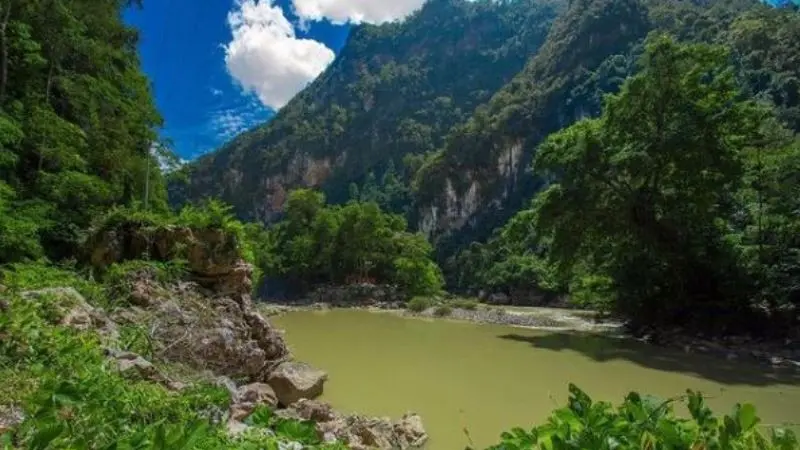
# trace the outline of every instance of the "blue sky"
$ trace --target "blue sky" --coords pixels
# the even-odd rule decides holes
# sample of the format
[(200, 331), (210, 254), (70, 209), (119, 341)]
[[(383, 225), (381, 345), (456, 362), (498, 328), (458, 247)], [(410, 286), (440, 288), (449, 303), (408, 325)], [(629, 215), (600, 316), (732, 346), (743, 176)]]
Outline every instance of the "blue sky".
[(351, 25), (364, 22), (377, 24), (401, 19), (420, 7), (423, 0), (145, 0), (143, 9), (126, 10), (125, 20), (141, 31), (140, 51), (143, 67), (152, 82), (158, 108), (166, 121), (162, 136), (172, 140), (174, 150), (183, 158), (189, 160), (217, 148), (240, 132), (265, 121), (330, 64), (346, 41)]
[[(273, 110), (262, 102), (254, 92), (245, 92), (235, 78), (230, 75), (226, 66), (224, 46), (232, 41), (232, 33), (227, 21), (228, 14), (235, 6), (231, 0), (205, 0), (201, 3), (196, 0), (146, 0), (144, 9), (127, 11), (126, 20), (141, 31), (140, 51), (144, 69), (152, 81), (158, 107), (165, 120), (164, 136), (173, 139), (175, 149), (182, 158), (190, 159), (217, 147), (236, 134), (269, 118)], [(298, 34), (321, 42), (336, 53), (346, 40), (349, 25), (336, 26), (326, 22), (310, 23), (307, 33), (298, 29)]]

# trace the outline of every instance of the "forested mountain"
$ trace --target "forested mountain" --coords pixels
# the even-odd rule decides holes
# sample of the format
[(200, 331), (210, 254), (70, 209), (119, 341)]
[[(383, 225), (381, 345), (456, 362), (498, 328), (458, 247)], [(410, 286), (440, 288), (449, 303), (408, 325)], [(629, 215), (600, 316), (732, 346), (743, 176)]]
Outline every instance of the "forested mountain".
[[(293, 100), (270, 122), (238, 137), (217, 152), (202, 158), (189, 168), (191, 182), (186, 186), (173, 185), (173, 192), (177, 198), (199, 199), (205, 196), (216, 196), (233, 205), (242, 217), (270, 221), (282, 210), (288, 188), (302, 186), (324, 187), (329, 199), (337, 203), (348, 199), (351, 183), (361, 184), (373, 177), (381, 177), (392, 161), (395, 168), (401, 168), (396, 178), (409, 178), (407, 167), (414, 168), (413, 157), (402, 165), (403, 156), (423, 154), (441, 147), (448, 130), (469, 117), (477, 106), (485, 102), (518, 72), (544, 41), (552, 21), (565, 8), (562, 0), (520, 0), (502, 1), (432, 0), (406, 21), (378, 26), (364, 25), (354, 28), (344, 49), (330, 68)], [(407, 189), (400, 189), (394, 202), (398, 209), (407, 209), (410, 204)]]
[(683, 40), (721, 43), (733, 47), (743, 80), (751, 92), (777, 104), (782, 119), (793, 129), (798, 129), (797, 68), (797, 15), (788, 9), (773, 9), (756, 0), (694, 2), (641, 0), (503, 1), (432, 0), (420, 11), (402, 23), (356, 27), (336, 62), (268, 123), (243, 134), (218, 151), (186, 167), (187, 178), (171, 186), (175, 203), (215, 196), (233, 205), (240, 217), (270, 222), (279, 217), (290, 189), (297, 187), (321, 187), (333, 203), (353, 198), (377, 201), (386, 209), (407, 214), (409, 221), (435, 239), (442, 255), (451, 255), (469, 242), (484, 239), (524, 204), (542, 183), (527, 170), (536, 146), (545, 136), (581, 118), (599, 114), (603, 96), (615, 90), (635, 69), (633, 62), (641, 52), (643, 39), (654, 30), (666, 31)]
[(130, 2), (126, 0), (6, 0), (0, 3), (0, 262), (47, 255), (57, 259), (73, 256), (91, 220), (111, 205), (146, 199), (154, 209), (167, 207), (165, 184), (151, 150), (156, 139), (155, 127), (162, 122), (150, 94), (149, 82), (140, 69), (137, 51), (137, 32), (123, 24), (121, 9)]
[(485, 238), (492, 229), (501, 224), (527, 201), (540, 184), (534, 174), (524, 170), (529, 164), (537, 146), (545, 137), (583, 117), (599, 115), (604, 94), (616, 91), (625, 78), (635, 71), (634, 61), (641, 52), (644, 36), (653, 31), (667, 32), (682, 40), (717, 43), (730, 47), (743, 85), (749, 92), (775, 104), (782, 120), (792, 129), (799, 130), (798, 66), (800, 18), (793, 10), (771, 8), (751, 0), (701, 2), (632, 0), (576, 0), (554, 24), (544, 45), (517, 76), (464, 124), (452, 130), (444, 147), (429, 158), (417, 177), (416, 194), (420, 228), (441, 240), (438, 245), (446, 255), (472, 241)]
[[(178, 201), (217, 196), (232, 203), (240, 216), (270, 222), (279, 217), (290, 189), (303, 186), (323, 188), (333, 204), (351, 199), (376, 201), (386, 209), (402, 213), (432, 240), (451, 290), (545, 292), (616, 308), (628, 316), (685, 323), (684, 311), (696, 310), (699, 323), (724, 311), (744, 319), (756, 304), (773, 313), (787, 306), (796, 319), (800, 281), (798, 267), (796, 150), (792, 136), (800, 130), (800, 17), (795, 7), (774, 8), (756, 0), (603, 0), (475, 2), (432, 0), (418, 13), (402, 23), (357, 28), (337, 61), (269, 123), (237, 138), (226, 147), (186, 168), (188, 183), (172, 185)], [(648, 101), (664, 91), (676, 96), (661, 99), (663, 109), (647, 110)], [(727, 116), (735, 107), (747, 111), (756, 104), (759, 112)], [(649, 97), (630, 91), (638, 84), (649, 86)], [(739, 135), (755, 123), (761, 132)], [(671, 61), (668, 68), (654, 65), (661, 57)], [(719, 185), (707, 184), (706, 176), (721, 180)], [(679, 62), (673, 55), (684, 55), (690, 63)], [(627, 125), (614, 118), (627, 113)]]

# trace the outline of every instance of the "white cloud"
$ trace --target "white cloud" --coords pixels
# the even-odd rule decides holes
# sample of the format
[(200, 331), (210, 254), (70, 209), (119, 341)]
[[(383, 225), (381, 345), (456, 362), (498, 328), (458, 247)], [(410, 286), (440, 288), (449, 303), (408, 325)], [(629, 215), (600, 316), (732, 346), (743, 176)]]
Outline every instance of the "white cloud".
[(228, 15), (228, 23), (232, 31), (233, 39), (225, 48), (225, 60), (229, 72), (246, 91), (254, 92), (265, 106), (275, 109), (279, 109), (316, 77), (332, 62), (335, 56), (333, 51), (323, 44), (315, 40), (297, 38), (294, 27), (285, 16), (281, 7), (273, 5), (273, 0), (237, 0), (235, 7)]
[(426, 0), (292, 0), (295, 12), (300, 19), (317, 21), (325, 19), (338, 24), (349, 22), (357, 24), (364, 22), (374, 24), (390, 22), (404, 18), (418, 9), (424, 4)]
[(222, 96), (223, 94), (223, 93), (220, 89), (214, 88), (210, 88), (210, 91), (213, 96)]

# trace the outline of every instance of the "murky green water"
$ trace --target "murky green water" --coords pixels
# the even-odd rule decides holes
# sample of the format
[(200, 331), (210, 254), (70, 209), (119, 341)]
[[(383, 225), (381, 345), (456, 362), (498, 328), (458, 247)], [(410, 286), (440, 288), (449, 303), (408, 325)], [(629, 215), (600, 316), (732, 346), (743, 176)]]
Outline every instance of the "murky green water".
[(462, 429), (468, 429), (473, 442), (479, 448), (495, 443), (501, 432), (514, 426), (528, 427), (544, 420), (552, 409), (565, 403), (568, 383), (574, 382), (594, 398), (618, 402), (631, 390), (667, 397), (682, 394), (688, 387), (715, 397), (709, 401), (714, 410), (727, 412), (738, 401), (755, 403), (765, 424), (800, 422), (800, 379), (742, 363), (660, 349), (642, 344), (564, 333), (548, 333), (509, 327), (405, 318), (386, 313), (372, 313), (364, 311), (337, 310), (326, 312), (298, 312), (275, 318), (274, 323), (285, 329), (288, 343), (298, 358), (328, 371), (330, 378), (323, 398), (342, 411), (397, 418), (408, 410), (421, 414), (431, 437), (430, 450), (460, 450), (469, 443)]

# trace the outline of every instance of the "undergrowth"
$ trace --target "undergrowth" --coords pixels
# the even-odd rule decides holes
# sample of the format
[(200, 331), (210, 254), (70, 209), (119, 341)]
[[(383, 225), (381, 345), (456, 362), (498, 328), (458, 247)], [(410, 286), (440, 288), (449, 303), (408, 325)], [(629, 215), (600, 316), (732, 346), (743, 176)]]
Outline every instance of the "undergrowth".
[[(274, 420), (266, 422), (255, 417), (250, 431), (234, 437), (227, 434), (223, 418), (231, 400), (227, 389), (208, 384), (197, 383), (179, 392), (172, 392), (157, 383), (126, 378), (112, 368), (105, 355), (99, 337), (95, 333), (79, 331), (56, 324), (64, 306), (63, 299), (56, 295), (38, 296), (35, 301), (18, 295), (21, 288), (58, 287), (53, 284), (71, 281), (64, 272), (30, 266), (5, 273), (4, 279), (10, 289), (0, 313), (0, 375), (4, 381), (0, 385), (0, 409), (14, 407), (24, 411), (25, 421), (0, 437), (0, 449), (139, 449), (143, 450), (170, 449), (280, 449), (280, 443), (296, 442), (309, 449), (342, 449), (340, 444), (322, 444), (306, 423)], [(121, 334), (122, 345), (142, 350), (134, 327), (123, 327)], [(87, 282), (91, 292), (103, 295)]]

